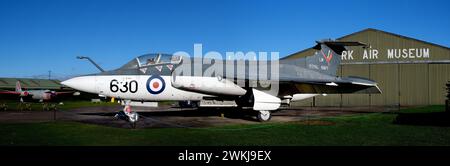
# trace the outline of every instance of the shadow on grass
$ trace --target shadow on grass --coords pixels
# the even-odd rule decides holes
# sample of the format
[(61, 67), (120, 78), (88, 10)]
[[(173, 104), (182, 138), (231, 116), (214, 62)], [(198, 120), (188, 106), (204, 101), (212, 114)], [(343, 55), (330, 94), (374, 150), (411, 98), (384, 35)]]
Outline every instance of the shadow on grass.
[(395, 124), (404, 125), (410, 125), (429, 126), (434, 126), (449, 127), (450, 125), (450, 113), (448, 112), (432, 112), (430, 113), (398, 113), (398, 114), (393, 123)]
[[(219, 116), (223, 113), (224, 117), (232, 119), (239, 119), (253, 121), (258, 121), (253, 117), (257, 115), (255, 111), (241, 111), (236, 109), (226, 108), (214, 109), (208, 108), (210, 109), (192, 109), (176, 111), (162, 111), (142, 112), (138, 112), (140, 116), (149, 117), (154, 117), (152, 116), (161, 117), (198, 117)], [(108, 116), (112, 116), (116, 115), (117, 112), (111, 112), (107, 113), (80, 113), (80, 115), (89, 115)]]

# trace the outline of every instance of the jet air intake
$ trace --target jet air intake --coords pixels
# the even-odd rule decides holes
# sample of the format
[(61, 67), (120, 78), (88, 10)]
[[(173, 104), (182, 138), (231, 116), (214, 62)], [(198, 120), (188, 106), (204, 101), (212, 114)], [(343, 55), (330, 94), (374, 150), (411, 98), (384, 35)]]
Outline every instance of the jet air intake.
[(191, 91), (201, 93), (213, 95), (222, 95), (220, 96), (229, 95), (238, 96), (246, 94), (246, 90), (232, 82), (226, 79), (219, 77), (209, 77), (187, 76), (178, 76), (172, 75), (171, 80), (172, 86), (178, 89)]

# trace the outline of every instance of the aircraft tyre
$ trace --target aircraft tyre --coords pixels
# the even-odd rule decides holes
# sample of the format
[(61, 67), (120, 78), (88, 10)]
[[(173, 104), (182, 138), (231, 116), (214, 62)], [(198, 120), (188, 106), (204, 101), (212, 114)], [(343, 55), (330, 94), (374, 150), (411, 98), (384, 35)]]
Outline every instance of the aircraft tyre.
[(262, 122), (266, 122), (270, 120), (272, 116), (270, 111), (258, 111), (257, 117), (258, 121)]
[(139, 116), (137, 112), (132, 112), (128, 115), (129, 119), (128, 119), (132, 126), (132, 128), (136, 128), (136, 124), (138, 120)]
[(137, 121), (139, 116), (138, 113), (134, 112), (131, 112), (129, 115), (129, 121), (133, 123)]

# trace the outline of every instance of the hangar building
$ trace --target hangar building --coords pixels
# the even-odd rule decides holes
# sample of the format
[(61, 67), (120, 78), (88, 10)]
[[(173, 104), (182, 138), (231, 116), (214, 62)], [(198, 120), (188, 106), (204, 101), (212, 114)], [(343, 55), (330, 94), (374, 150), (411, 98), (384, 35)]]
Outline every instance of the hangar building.
[(27, 89), (42, 89), (57, 90), (62, 89), (62, 85), (61, 85), (59, 80), (40, 79), (24, 78), (0, 78), (0, 89), (5, 89), (14, 90), (16, 86), (17, 81), (20, 81), (22, 88)]
[[(342, 62), (338, 70), (338, 75), (343, 76), (359, 76), (376, 80), (383, 94), (337, 94), (321, 96), (295, 103), (294, 106), (382, 106), (402, 106), (425, 105), (441, 105), (445, 104), (445, 83), (450, 81), (450, 49), (447, 47), (403, 36), (375, 29), (367, 29), (339, 38), (336, 40), (345, 41), (359, 41), (370, 45), (372, 47), (366, 49), (354, 47), (349, 47), (350, 50), (344, 52), (341, 58)], [(295, 53), (284, 58), (285, 59), (297, 58), (311, 55), (316, 51), (310, 48), (305, 50)]]

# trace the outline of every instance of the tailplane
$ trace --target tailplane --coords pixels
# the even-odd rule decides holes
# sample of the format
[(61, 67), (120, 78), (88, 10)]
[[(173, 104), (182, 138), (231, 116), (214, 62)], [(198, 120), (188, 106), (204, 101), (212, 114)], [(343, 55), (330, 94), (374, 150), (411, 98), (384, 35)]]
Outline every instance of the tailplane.
[(367, 47), (367, 45), (359, 42), (345, 41), (323, 40), (321, 41), (316, 41), (317, 45), (312, 48), (316, 50), (312, 56), (302, 58), (291, 61), (290, 63), (295, 63), (295, 65), (299, 65), (306, 68), (330, 75), (337, 75), (337, 70), (341, 62), (341, 56), (343, 52), (347, 50), (345, 46), (358, 46)]
[(21, 86), (20, 81), (17, 81), (16, 83), (15, 92), (22, 92), (22, 90)]

